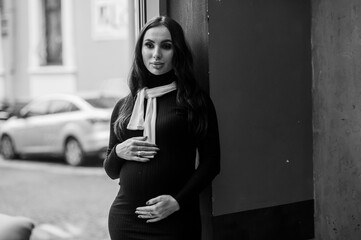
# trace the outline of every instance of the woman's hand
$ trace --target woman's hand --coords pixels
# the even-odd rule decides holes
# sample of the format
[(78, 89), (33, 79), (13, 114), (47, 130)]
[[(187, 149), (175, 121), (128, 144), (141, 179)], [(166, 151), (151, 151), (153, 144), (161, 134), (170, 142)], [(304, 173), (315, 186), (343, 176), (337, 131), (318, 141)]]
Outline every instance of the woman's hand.
[(136, 137), (130, 138), (121, 143), (117, 145), (115, 150), (118, 157), (128, 160), (134, 161), (145, 162), (150, 160), (151, 157), (152, 159), (159, 149), (155, 144), (146, 141), (147, 137), (146, 136), (144, 137)]
[(135, 213), (138, 214), (138, 218), (148, 219), (147, 222), (148, 223), (156, 222), (161, 220), (167, 217), (180, 209), (178, 202), (171, 196), (169, 195), (162, 195), (155, 198), (149, 200), (146, 204), (148, 206), (139, 207), (137, 208)]

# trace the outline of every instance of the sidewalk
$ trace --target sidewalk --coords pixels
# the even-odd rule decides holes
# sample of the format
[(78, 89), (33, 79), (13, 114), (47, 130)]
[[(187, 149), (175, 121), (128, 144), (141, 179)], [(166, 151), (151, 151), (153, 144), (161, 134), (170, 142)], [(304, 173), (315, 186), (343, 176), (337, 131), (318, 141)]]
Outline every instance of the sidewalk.
[(118, 188), (117, 182), (111, 180), (105, 174), (101, 167), (77, 168), (66, 166), (43, 163), (22, 161), (5, 161), (0, 158), (0, 174), (1, 178), (0, 185), (0, 213), (16, 216), (24, 216), (33, 219), (37, 224), (31, 240), (60, 240), (64, 239), (71, 240), (108, 240), (109, 238), (107, 227), (107, 217), (109, 208), (117, 192)]

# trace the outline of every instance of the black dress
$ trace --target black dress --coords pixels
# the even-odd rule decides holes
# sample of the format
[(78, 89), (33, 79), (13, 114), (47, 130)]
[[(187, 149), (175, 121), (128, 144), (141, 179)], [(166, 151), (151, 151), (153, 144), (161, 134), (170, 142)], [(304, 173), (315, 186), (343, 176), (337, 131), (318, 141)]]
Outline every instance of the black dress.
[[(105, 172), (113, 179), (119, 178), (120, 189), (110, 209), (108, 223), (111, 240), (182, 240), (201, 239), (201, 229), (199, 205), (199, 193), (209, 184), (219, 171), (219, 141), (217, 121), (214, 107), (209, 97), (207, 97), (208, 104), (208, 130), (206, 136), (201, 141), (197, 141), (189, 126), (187, 119), (187, 111), (176, 103), (176, 90), (157, 98), (156, 144), (160, 149), (153, 159), (145, 163), (125, 160), (118, 157), (115, 152), (115, 145), (129, 138), (142, 135), (142, 131), (127, 130), (122, 133), (121, 140), (116, 136), (113, 130), (113, 125), (118, 116), (119, 110), (123, 102), (119, 101), (114, 108), (111, 118), (111, 126), (108, 153), (104, 163)], [(142, 206), (150, 199), (164, 194), (171, 195), (179, 202), (180, 210), (158, 222), (147, 224), (145, 219), (139, 219), (135, 213), (136, 208)], [(152, 76), (148, 84), (149, 88), (169, 84), (176, 76), (168, 74), (158, 76)], [(199, 167), (195, 169), (196, 148), (198, 148), (200, 162)]]

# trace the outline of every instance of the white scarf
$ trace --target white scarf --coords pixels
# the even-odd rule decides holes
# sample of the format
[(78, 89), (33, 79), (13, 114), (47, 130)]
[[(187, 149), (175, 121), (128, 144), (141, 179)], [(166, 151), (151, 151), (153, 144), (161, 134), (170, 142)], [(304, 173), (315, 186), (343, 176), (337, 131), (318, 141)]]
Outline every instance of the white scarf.
[[(140, 90), (137, 94), (136, 102), (135, 102), (131, 117), (127, 127), (127, 129), (132, 130), (144, 130), (143, 135), (148, 137), (148, 141), (155, 143), (155, 128), (157, 108), (157, 103), (156, 98), (177, 89), (176, 83), (174, 81), (170, 84), (158, 87), (147, 89), (149, 88), (144, 88)], [(145, 118), (144, 117), (144, 101), (146, 97), (148, 99)]]

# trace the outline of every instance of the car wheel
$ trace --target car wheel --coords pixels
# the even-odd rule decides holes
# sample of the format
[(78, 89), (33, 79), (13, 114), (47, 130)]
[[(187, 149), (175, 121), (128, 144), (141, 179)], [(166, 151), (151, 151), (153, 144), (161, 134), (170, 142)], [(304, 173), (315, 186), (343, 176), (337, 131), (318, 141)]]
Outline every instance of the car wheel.
[(80, 144), (77, 140), (73, 138), (69, 138), (66, 142), (65, 144), (65, 148), (64, 152), (65, 158), (66, 163), (72, 166), (79, 166), (83, 164), (84, 162), (84, 157), (85, 159), (84, 153)]
[(8, 136), (3, 136), (0, 143), (0, 151), (2, 155), (5, 159), (15, 159), (17, 155), (15, 151), (15, 149), (12, 141), (10, 137)]

